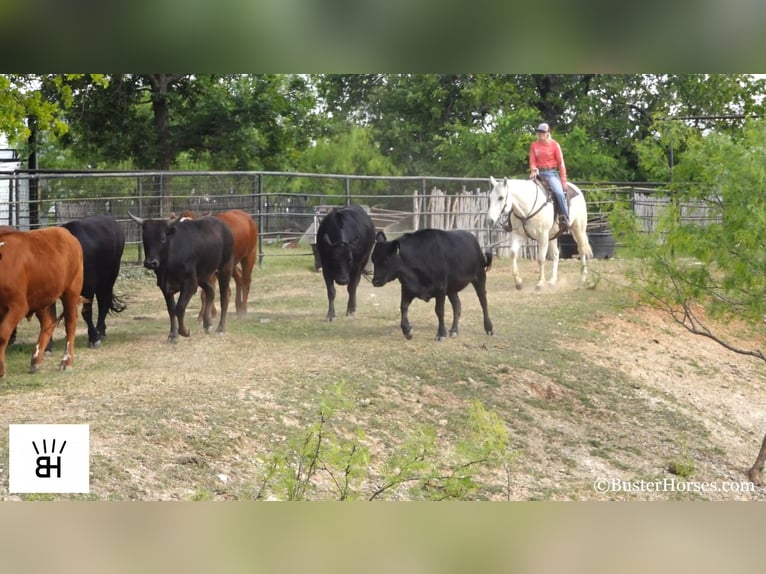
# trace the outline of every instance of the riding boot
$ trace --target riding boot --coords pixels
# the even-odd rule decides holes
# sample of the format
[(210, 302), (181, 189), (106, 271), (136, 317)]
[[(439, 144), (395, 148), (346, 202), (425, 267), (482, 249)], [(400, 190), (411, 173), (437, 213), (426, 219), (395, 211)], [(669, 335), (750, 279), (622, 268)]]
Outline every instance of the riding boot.
[(570, 221), (568, 216), (568, 212), (566, 204), (566, 199), (563, 199), (557, 196), (557, 201), (559, 205), (559, 225), (563, 233), (570, 228)]

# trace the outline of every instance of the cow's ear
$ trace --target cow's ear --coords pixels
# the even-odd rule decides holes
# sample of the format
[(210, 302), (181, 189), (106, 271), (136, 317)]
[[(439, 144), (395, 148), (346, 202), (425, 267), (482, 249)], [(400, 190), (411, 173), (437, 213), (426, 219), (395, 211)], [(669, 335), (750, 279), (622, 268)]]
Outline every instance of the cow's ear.
[(379, 231), (376, 235), (376, 242), (379, 243), (383, 243), (387, 241), (385, 234), (383, 231)]

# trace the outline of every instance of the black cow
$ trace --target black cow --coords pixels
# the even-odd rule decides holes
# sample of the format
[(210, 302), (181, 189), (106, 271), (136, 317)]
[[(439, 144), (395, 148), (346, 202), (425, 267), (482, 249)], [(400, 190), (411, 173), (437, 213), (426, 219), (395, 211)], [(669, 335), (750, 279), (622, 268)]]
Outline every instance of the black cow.
[(401, 326), (404, 337), (412, 339), (412, 329), (407, 316), (408, 308), (412, 300), (417, 297), (425, 301), (435, 298), (435, 309), (439, 322), (436, 340), (441, 341), (446, 340), (447, 336), (444, 320), (445, 297), (449, 298), (453, 311), (453, 321), (450, 336), (457, 336), (461, 307), (458, 292), (470, 283), (474, 286), (483, 311), (485, 332), (493, 335), (493, 327), (488, 313), (486, 293), (486, 271), (491, 267), (492, 252), (483, 253), (475, 237), (469, 232), (456, 230), (446, 231), (435, 229), (424, 229), (412, 233), (408, 233), (393, 241), (387, 241), (384, 232), (377, 233), (372, 259), (374, 265), (373, 286), (380, 287), (397, 278), (401, 284)]
[(332, 322), (335, 318), (334, 302), (336, 294), (334, 282), (347, 286), (349, 296), (346, 315), (353, 316), (356, 310), (356, 291), (363, 271), (368, 261), (375, 242), (375, 226), (367, 213), (360, 205), (342, 208), (336, 208), (326, 215), (318, 227), (316, 240), (329, 302), (327, 320)]
[[(79, 240), (83, 251), (84, 278), (81, 296), (88, 300), (82, 307), (82, 316), (88, 327), (89, 348), (98, 348), (106, 334), (105, 318), (110, 311), (118, 313), (124, 310), (125, 306), (121, 299), (114, 295), (113, 289), (119, 272), (125, 242), (124, 231), (118, 222), (111, 215), (95, 215), (72, 221), (62, 225)], [(98, 304), (97, 324), (93, 324), (93, 302), (94, 296)]]
[[(214, 291), (210, 280), (214, 273), (218, 276), (221, 303), (219, 322), (216, 333), (224, 333), (229, 299), (229, 284), (233, 269), (232, 249), (233, 245), (232, 233), (224, 222), (217, 218), (209, 216), (181, 221), (181, 217), (169, 220), (139, 218), (129, 212), (129, 216), (142, 227), (142, 236), (145, 253), (144, 266), (156, 272), (157, 282), (164, 296), (170, 320), (169, 342), (177, 342), (178, 335), (188, 337), (191, 331), (183, 324), (186, 307), (199, 286), (204, 290), (206, 295), (203, 313), (203, 327), (207, 334), (212, 323), (211, 312), (214, 296)], [(173, 297), (179, 292), (177, 304)]]

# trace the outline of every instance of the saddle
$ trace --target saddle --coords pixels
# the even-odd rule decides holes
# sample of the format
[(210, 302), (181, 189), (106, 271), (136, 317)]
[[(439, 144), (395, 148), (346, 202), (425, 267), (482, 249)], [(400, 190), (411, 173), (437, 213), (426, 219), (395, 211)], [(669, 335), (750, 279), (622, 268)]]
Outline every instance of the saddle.
[[(563, 224), (563, 214), (561, 214), (559, 206), (554, 197), (552, 188), (546, 178), (538, 177), (534, 179), (543, 190), (546, 197), (546, 202), (553, 203), (554, 209), (554, 220), (558, 222), (559, 228), (557, 235), (565, 232), (566, 228)], [(568, 210), (571, 206), (571, 199), (581, 194), (579, 191), (572, 187), (568, 183), (564, 189), (565, 200), (566, 200)]]

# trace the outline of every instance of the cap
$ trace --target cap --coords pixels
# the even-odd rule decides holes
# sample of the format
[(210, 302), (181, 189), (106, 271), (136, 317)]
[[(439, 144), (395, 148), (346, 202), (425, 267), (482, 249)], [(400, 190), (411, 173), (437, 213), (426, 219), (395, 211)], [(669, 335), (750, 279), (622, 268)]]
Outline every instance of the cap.
[(549, 130), (549, 125), (546, 123), (543, 123), (539, 124), (536, 131), (539, 132), (548, 132)]

